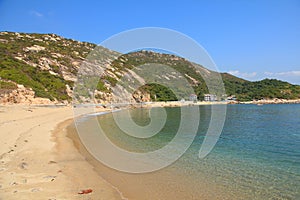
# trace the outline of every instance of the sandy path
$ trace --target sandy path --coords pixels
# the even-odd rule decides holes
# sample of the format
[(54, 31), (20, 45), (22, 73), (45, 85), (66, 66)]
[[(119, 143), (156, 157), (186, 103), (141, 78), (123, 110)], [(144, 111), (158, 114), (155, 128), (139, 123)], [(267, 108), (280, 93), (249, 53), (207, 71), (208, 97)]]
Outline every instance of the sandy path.
[[(66, 132), (65, 127), (72, 122), (73, 115), (71, 107), (50, 108), (42, 107), (16, 106), (0, 106), (0, 113), (0, 200), (15, 199), (21, 200), (24, 199), (44, 199), (48, 200), (61, 199), (120, 199), (119, 193), (108, 183), (95, 172), (93, 168), (75, 148), (72, 141), (66, 137)], [(88, 194), (77, 194), (83, 189), (92, 189), (93, 191)]]

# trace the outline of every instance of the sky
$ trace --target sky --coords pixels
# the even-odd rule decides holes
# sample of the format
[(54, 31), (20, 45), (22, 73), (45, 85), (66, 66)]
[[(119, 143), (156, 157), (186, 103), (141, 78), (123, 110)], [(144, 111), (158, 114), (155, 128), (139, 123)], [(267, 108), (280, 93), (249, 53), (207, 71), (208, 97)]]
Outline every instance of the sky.
[(204, 47), (216, 64), (220, 72), (228, 72), (234, 75), (250, 80), (260, 80), (264, 78), (275, 78), (300, 85), (300, 0), (211, 0), (198, 0), (172, 1), (164, 0), (141, 1), (129, 0), (125, 1), (107, 0), (96, 1), (30, 0), (0, 0), (0, 31), (11, 31), (33, 33), (53, 33), (72, 39), (91, 42), (98, 44), (114, 35), (127, 30), (146, 27), (158, 27), (172, 29), (188, 36)]

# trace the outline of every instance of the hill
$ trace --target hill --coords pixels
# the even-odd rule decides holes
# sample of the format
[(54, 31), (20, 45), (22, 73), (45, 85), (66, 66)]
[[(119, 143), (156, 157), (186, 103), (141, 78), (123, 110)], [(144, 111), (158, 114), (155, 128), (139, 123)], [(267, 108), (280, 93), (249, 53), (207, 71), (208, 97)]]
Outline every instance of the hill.
[[(43, 98), (58, 102), (62, 101), (66, 102), (70, 102), (74, 93), (74, 83), (79, 79), (78, 72), (82, 63), (86, 62), (86, 56), (91, 57), (90, 53), (96, 46), (95, 44), (67, 39), (54, 34), (34, 34), (7, 32), (0, 32), (0, 99), (4, 102), (20, 103), (22, 101), (32, 101), (37, 98)], [(86, 71), (99, 70), (99, 82), (90, 92), (97, 100), (97, 102), (104, 103), (111, 100), (112, 96), (112, 90), (123, 76), (131, 72), (135, 67), (148, 63), (154, 63), (166, 65), (183, 75), (187, 80), (200, 100), (204, 99), (204, 94), (209, 93), (207, 86), (208, 80), (217, 96), (224, 97), (225, 91), (218, 90), (215, 77), (220, 76), (220, 74), (209, 70), (198, 64), (192, 63), (183, 58), (174, 55), (164, 54), (148, 51), (133, 52), (125, 55), (98, 46), (96, 52), (101, 53), (93, 64), (93, 59), (89, 59), (89, 65), (94, 64), (92, 68), (87, 67)], [(300, 86), (293, 85), (283, 81), (266, 79), (261, 81), (253, 82), (241, 79), (226, 73), (221, 73), (227, 96), (234, 95), (240, 100), (265, 99), (275, 98), (290, 99), (300, 98)], [(150, 83), (143, 86), (133, 92), (132, 99), (138, 102), (141, 93), (146, 98), (142, 100), (152, 100), (161, 101), (178, 99), (173, 92), (164, 86), (154, 83)], [(176, 81), (180, 76), (161, 72), (165, 79), (169, 81)], [(86, 92), (76, 94), (79, 101), (87, 101), (91, 95)], [(188, 93), (179, 87), (175, 90), (184, 97), (187, 97)], [(89, 78), (84, 80), (85, 87), (93, 80)]]
[(252, 82), (241, 79), (226, 73), (222, 73), (222, 76), (226, 90), (227, 95), (232, 96), (230, 95), (235, 95), (239, 101), (246, 101), (266, 99), (272, 99), (276, 98), (281, 99), (300, 99), (300, 86), (291, 84), (290, 83), (274, 79), (266, 79), (259, 81)]

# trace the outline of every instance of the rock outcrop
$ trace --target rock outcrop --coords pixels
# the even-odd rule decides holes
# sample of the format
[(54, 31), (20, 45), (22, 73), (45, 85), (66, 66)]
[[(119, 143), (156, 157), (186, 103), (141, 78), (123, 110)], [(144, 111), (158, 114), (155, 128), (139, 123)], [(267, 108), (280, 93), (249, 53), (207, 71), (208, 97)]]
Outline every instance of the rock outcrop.
[(49, 99), (45, 98), (35, 97), (35, 92), (30, 88), (28, 89), (26, 88), (22, 85), (17, 85), (17, 89), (11, 90), (2, 91), (0, 94), (0, 104), (54, 104), (58, 102), (54, 101), (50, 101)]

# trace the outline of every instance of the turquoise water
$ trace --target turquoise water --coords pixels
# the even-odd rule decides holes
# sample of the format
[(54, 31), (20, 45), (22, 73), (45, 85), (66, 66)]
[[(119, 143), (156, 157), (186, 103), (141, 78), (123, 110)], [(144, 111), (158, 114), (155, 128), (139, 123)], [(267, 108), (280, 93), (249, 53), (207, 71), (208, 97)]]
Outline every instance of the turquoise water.
[[(266, 105), (262, 106), (250, 105), (229, 105), (227, 108), (227, 116), (224, 128), (221, 137), (213, 151), (206, 159), (209, 166), (207, 170), (213, 176), (218, 177), (216, 180), (223, 184), (225, 187), (230, 188), (246, 195), (251, 199), (300, 199), (300, 105)], [(197, 150), (197, 145), (202, 140), (196, 140), (195, 144), (191, 147), (190, 156)], [(200, 129), (198, 138), (206, 131)], [(202, 110), (209, 109), (209, 107), (203, 107)], [(211, 168), (215, 165), (215, 169)]]
[[(140, 180), (135, 184), (147, 184), (146, 190), (151, 191), (147, 198), (147, 191), (144, 198), (139, 197), (135, 199), (171, 199), (177, 197), (189, 199), (300, 199), (300, 105), (228, 105), (225, 124), (220, 138), (211, 153), (203, 159), (198, 159), (198, 153), (207, 130), (211, 115), (211, 106), (199, 106), (200, 112), (200, 122), (198, 132), (193, 143), (183, 156), (171, 166), (158, 172), (146, 175), (124, 175), (123, 179), (136, 178)], [(111, 114), (97, 116), (100, 124), (111, 140), (120, 147), (135, 152), (149, 152), (160, 148), (169, 143), (174, 137), (179, 125), (180, 115), (180, 108), (166, 108), (169, 119), (160, 133), (148, 139), (140, 139), (131, 137), (123, 133), (114, 122)], [(136, 123), (142, 126), (146, 125), (150, 122), (149, 115), (149, 109), (139, 109), (131, 110), (131, 116)], [(173, 184), (165, 185), (165, 178), (172, 176), (169, 180)], [(213, 193), (217, 195), (202, 195), (202, 193)], [(117, 115), (124, 115), (123, 111), (119, 111)], [(148, 197), (156, 193), (158, 197)], [(163, 187), (164, 194), (160, 195)], [(168, 190), (172, 191), (168, 197)], [(134, 184), (133, 180), (127, 183)], [(185, 137), (190, 137), (188, 132)], [(121, 172), (117, 175), (121, 178)], [(150, 177), (155, 180), (150, 181)]]

